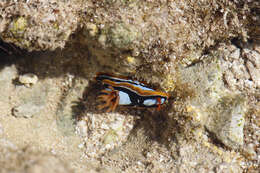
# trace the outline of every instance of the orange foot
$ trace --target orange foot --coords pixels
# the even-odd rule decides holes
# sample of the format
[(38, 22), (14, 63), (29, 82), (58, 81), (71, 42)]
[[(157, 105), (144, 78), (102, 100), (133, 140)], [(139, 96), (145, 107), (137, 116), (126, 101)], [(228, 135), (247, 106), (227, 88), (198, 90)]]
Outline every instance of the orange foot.
[(98, 96), (98, 101), (104, 102), (104, 104), (100, 105), (98, 105), (98, 109), (100, 110), (107, 107), (109, 108), (105, 111), (107, 112), (111, 112), (111, 111), (113, 112), (118, 104), (119, 102), (119, 91), (113, 90), (115, 89), (111, 86), (107, 87), (111, 90), (103, 90), (100, 92), (105, 94), (103, 94)]

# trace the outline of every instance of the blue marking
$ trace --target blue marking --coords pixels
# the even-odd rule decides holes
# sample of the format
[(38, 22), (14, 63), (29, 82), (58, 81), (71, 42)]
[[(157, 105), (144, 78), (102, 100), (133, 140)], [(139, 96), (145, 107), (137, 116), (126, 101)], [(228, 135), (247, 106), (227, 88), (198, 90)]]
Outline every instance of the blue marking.
[(162, 104), (167, 100), (165, 98), (161, 98), (161, 104)]
[(156, 105), (157, 101), (156, 99), (148, 99), (144, 100), (143, 104), (146, 106), (152, 106)]
[(131, 103), (131, 101), (129, 95), (127, 93), (120, 91), (119, 92), (119, 105), (130, 105)]
[[(146, 99), (143, 101), (143, 105), (148, 106), (155, 106), (159, 104), (156, 98), (148, 98), (150, 99)], [(161, 104), (162, 104), (167, 100), (165, 98), (161, 98)]]

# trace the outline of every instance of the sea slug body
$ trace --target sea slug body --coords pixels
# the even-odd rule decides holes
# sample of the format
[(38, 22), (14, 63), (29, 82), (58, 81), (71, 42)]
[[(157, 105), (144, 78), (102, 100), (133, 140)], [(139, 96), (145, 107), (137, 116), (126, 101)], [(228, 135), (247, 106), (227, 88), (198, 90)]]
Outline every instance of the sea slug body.
[(98, 73), (95, 79), (98, 81), (102, 82), (106, 87), (107, 88), (101, 91), (102, 94), (98, 96), (98, 100), (104, 102), (104, 104), (103, 105), (99, 105), (98, 108), (101, 109), (108, 107), (107, 111), (106, 112), (114, 111), (118, 104), (119, 105), (137, 106), (142, 107), (157, 107), (157, 110), (160, 110), (161, 105), (169, 98), (169, 94), (159, 91), (157, 91), (146, 86), (142, 83), (137, 81), (134, 81), (128, 78), (124, 77), (118, 77), (110, 74), (104, 73)]

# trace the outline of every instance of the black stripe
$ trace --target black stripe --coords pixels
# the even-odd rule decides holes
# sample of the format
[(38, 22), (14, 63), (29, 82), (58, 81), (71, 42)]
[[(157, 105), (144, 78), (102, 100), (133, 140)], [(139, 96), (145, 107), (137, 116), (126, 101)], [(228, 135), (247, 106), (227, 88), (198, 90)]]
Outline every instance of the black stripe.
[[(141, 86), (149, 88), (150, 87), (145, 86), (143, 83), (137, 82), (139, 83), (132, 81), (131, 80), (130, 79), (116, 79), (110, 76), (106, 75), (100, 75), (96, 77), (96, 81), (97, 80), (101, 81), (106, 79), (110, 80), (114, 82), (121, 83), (119, 82), (124, 82), (137, 85), (141, 85)], [(126, 80), (130, 80), (129, 82)]]
[(119, 87), (114, 87), (114, 89), (125, 93), (128, 94), (131, 101), (131, 104), (132, 106), (135, 105), (142, 107), (154, 107), (158, 106), (156, 104), (154, 105), (148, 106), (144, 105), (144, 101), (147, 99), (149, 99), (164, 98), (165, 100), (168, 98), (161, 96), (142, 96), (134, 92), (133, 92), (127, 88)]

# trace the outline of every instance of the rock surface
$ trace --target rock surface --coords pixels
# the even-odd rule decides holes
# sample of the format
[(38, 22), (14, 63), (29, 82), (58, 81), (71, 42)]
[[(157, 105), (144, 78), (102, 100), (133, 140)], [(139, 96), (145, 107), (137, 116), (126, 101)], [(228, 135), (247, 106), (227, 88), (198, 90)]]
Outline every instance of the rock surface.
[[(62, 1), (54, 0), (40, 0), (20, 1), (0, 1), (0, 56), (3, 60), (0, 65), (0, 158), (0, 171), (35, 172), (130, 172), (232, 172), (258, 172), (260, 163), (260, 113), (259, 70), (260, 66), (259, 29), (258, 1), (232, 1), (226, 2), (212, 0), (203, 0), (192, 2), (183, 0), (175, 1), (156, 0), (142, 1), (127, 1), (115, 0), (111, 1), (81, 0)], [(145, 82), (150, 87), (169, 93), (171, 97), (162, 107), (160, 111), (152, 108), (142, 108), (118, 106), (114, 113), (105, 113), (97, 108), (98, 104), (97, 97), (104, 86), (94, 80), (96, 72), (105, 72), (114, 73)], [(21, 74), (35, 74), (39, 79), (36, 83), (33, 77), (21, 82), (32, 86), (27, 87), (18, 82)]]
[(1, 173), (11, 173), (9, 172), (18, 173), (22, 172), (35, 173), (42, 173), (46, 172), (46, 170), (51, 173), (71, 173), (72, 170), (62, 161), (58, 158), (53, 155), (49, 154), (42, 153), (34, 151), (31, 151), (28, 149), (21, 150), (13, 149), (6, 147), (2, 147), (1, 140), (0, 143), (1, 147), (0, 151), (1, 155), (0, 159), (1, 165)]

